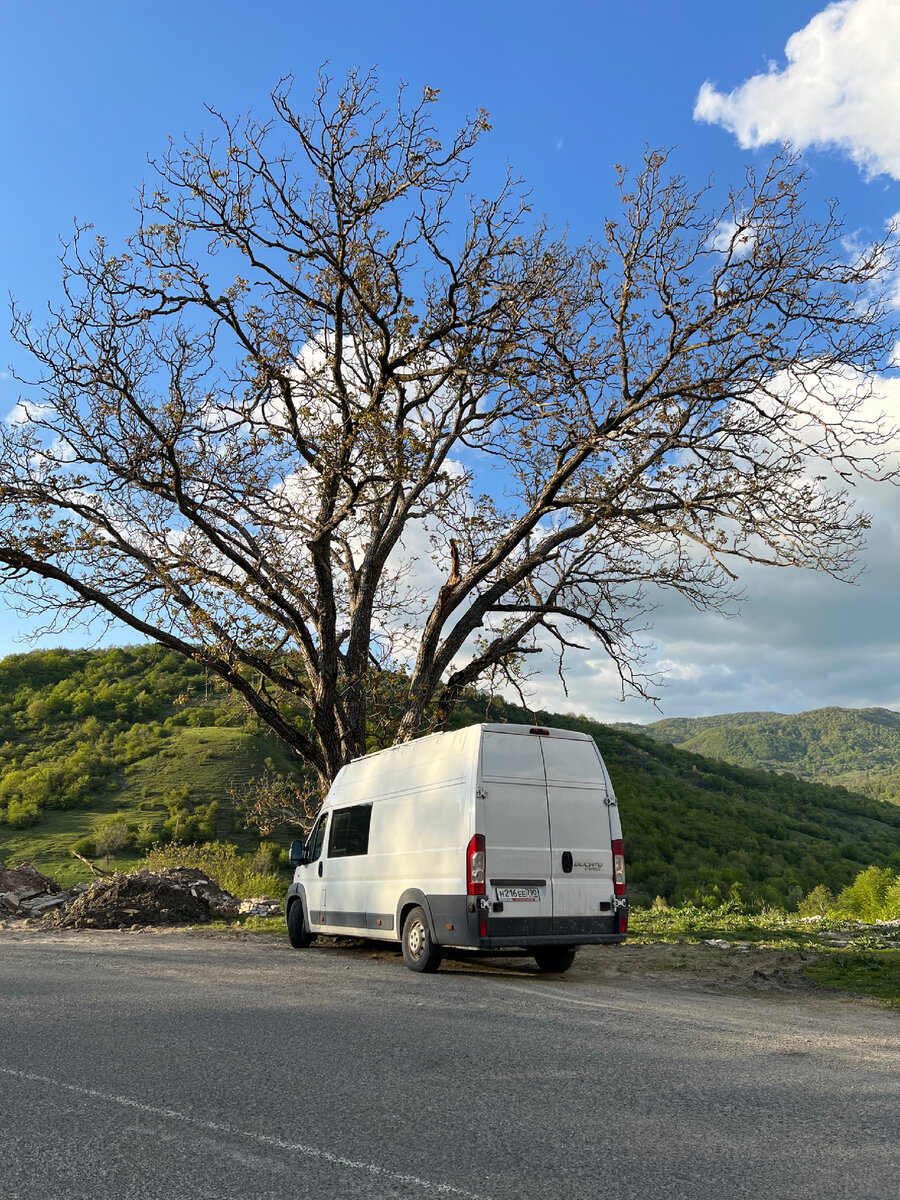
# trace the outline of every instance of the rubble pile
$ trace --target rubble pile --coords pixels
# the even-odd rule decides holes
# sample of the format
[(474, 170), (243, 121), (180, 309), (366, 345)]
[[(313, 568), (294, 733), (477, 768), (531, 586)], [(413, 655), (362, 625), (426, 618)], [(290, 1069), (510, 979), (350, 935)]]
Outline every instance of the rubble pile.
[(281, 916), (284, 907), (282, 901), (268, 896), (262, 896), (247, 899), (240, 901), (238, 911), (241, 915), (272, 916)]
[(109, 929), (140, 925), (175, 925), (204, 922), (214, 917), (232, 915), (237, 911), (238, 901), (198, 870), (191, 868), (177, 868), (154, 872), (143, 870), (96, 880), (50, 918), (57, 927), (73, 929)]
[(41, 916), (48, 911), (65, 904), (71, 897), (71, 892), (65, 892), (55, 880), (44, 875), (30, 863), (23, 863), (16, 867), (0, 867), (0, 917), (9, 914), (20, 917)]

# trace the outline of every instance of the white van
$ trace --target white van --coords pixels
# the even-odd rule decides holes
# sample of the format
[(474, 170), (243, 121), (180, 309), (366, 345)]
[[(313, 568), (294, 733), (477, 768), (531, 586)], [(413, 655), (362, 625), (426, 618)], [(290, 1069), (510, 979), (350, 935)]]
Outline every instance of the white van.
[(583, 733), (521, 725), (481, 724), (454, 732), (433, 735), (360, 758), (344, 767), (336, 777), (306, 842), (291, 843), (291, 862), (297, 869), (286, 900), (286, 920), (291, 945), (305, 948), (318, 933), (401, 942), (406, 965), (417, 972), (438, 969), (446, 948), (470, 949), (518, 948), (533, 955), (542, 970), (562, 971), (571, 966), (577, 945), (623, 942), (627, 928), (623, 843), (616, 801), (606, 768), (592, 738)]

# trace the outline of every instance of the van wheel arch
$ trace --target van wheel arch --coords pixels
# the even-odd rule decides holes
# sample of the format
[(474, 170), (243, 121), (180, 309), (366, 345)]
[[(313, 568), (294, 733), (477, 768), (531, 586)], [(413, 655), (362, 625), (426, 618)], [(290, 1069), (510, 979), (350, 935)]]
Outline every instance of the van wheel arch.
[(399, 937), (402, 938), (403, 927), (409, 912), (414, 908), (418, 907), (422, 909), (427, 919), (430, 934), (433, 941), (437, 942), (434, 922), (430, 907), (424, 893), (416, 889), (408, 889), (402, 895), (398, 904), (395, 928)]

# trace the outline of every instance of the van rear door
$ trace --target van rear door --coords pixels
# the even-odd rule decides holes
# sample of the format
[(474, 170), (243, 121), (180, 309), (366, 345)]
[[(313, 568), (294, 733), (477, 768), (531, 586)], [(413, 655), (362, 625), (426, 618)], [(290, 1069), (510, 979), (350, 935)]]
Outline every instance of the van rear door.
[(550, 826), (553, 933), (559, 935), (601, 932), (607, 925), (613, 893), (611, 831), (606, 780), (597, 750), (593, 741), (547, 736), (539, 738), (546, 776)]
[(483, 807), (486, 848), (486, 892), (492, 912), (502, 916), (504, 933), (513, 936), (550, 935), (552, 918), (551, 861), (547, 793), (540, 738), (486, 730), (482, 744), (482, 777), (487, 797)]

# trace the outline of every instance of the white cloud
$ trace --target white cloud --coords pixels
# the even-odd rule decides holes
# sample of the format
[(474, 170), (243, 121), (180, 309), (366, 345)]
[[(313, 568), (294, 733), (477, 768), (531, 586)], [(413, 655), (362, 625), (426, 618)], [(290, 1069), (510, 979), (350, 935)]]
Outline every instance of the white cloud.
[(729, 93), (720, 92), (708, 81), (701, 87), (694, 111), (694, 119), (719, 124), (733, 133), (743, 148), (754, 148), (768, 143), (790, 141), (797, 147), (837, 147), (869, 174), (888, 174), (900, 180), (900, 71), (896, 60), (900, 39), (900, 3), (896, 0), (842, 0), (829, 6), (789, 39), (785, 48), (787, 66), (780, 70), (773, 62), (768, 73), (754, 76)]

